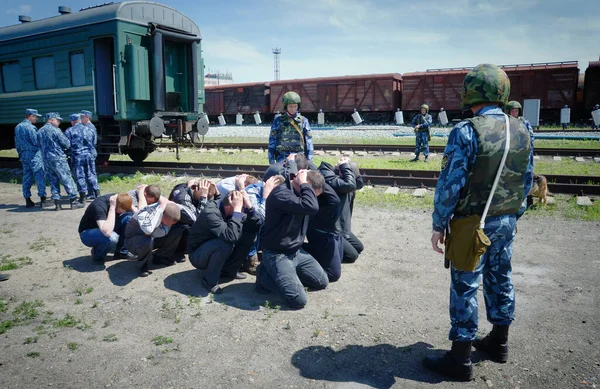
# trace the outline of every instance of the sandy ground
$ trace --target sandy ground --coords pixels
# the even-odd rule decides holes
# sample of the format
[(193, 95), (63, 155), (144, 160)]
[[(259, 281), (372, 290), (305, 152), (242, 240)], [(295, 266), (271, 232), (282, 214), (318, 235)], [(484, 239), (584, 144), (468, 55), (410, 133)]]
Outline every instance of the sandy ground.
[[(429, 248), (430, 214), (423, 212), (360, 208), (355, 211), (355, 230), (367, 248), (356, 264), (344, 265), (342, 279), (324, 291), (310, 293), (308, 306), (302, 311), (288, 311), (274, 295), (256, 294), (253, 277), (226, 285), (223, 295), (211, 296), (200, 286), (198, 273), (188, 262), (157, 270), (148, 278), (137, 278), (137, 263), (121, 261), (93, 264), (76, 233), (83, 210), (30, 211), (21, 206), (20, 186), (0, 183), (0, 254), (14, 258), (30, 256), (33, 264), (10, 272), (10, 280), (0, 283), (0, 297), (9, 302), (7, 311), (0, 314), (1, 320), (10, 320), (16, 307), (24, 301), (42, 300), (39, 316), (0, 335), (0, 388), (369, 388), (575, 388), (599, 386), (600, 359), (599, 256), (596, 250), (600, 234), (599, 223), (526, 218), (520, 222), (513, 259), (517, 301), (516, 320), (511, 328), (509, 363), (501, 365), (485, 361), (474, 352), (476, 379), (469, 383), (445, 382), (421, 368), (421, 360), (426, 354), (448, 348), (448, 271), (443, 268), (442, 259)], [(80, 322), (73, 327), (58, 326), (67, 313)], [(489, 331), (480, 294), (480, 321), (483, 331)], [(153, 341), (158, 335), (172, 339), (172, 343), (157, 345)]]

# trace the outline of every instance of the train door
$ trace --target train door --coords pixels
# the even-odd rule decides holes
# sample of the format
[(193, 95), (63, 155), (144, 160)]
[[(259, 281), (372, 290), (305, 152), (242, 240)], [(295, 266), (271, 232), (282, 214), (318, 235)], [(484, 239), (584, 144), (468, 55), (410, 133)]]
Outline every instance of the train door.
[(95, 77), (96, 109), (99, 117), (106, 116), (114, 116), (115, 112), (115, 87), (113, 75), (114, 69), (114, 40), (111, 36), (104, 38), (99, 38), (94, 41)]
[(337, 100), (337, 89), (335, 85), (327, 85), (323, 86), (318, 86), (318, 103), (319, 107), (314, 107), (318, 110), (321, 109), (326, 112), (338, 111)]
[(187, 78), (187, 54), (186, 45), (183, 43), (165, 40), (164, 45), (164, 58), (165, 80), (166, 100), (167, 98), (166, 111), (185, 112), (189, 111), (188, 96), (187, 90), (188, 86), (186, 82)]

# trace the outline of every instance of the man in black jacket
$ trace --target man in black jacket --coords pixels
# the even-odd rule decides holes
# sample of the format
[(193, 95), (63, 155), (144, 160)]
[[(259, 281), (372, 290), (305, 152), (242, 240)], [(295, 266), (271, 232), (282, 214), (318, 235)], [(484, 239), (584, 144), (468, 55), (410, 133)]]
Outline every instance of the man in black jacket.
[[(306, 236), (308, 243), (303, 244), (303, 248), (317, 260), (327, 274), (329, 282), (336, 282), (341, 276), (341, 265), (343, 254), (343, 248), (342, 239), (340, 233), (341, 230), (339, 221), (340, 217), (340, 199), (332, 187), (325, 182), (322, 193), (317, 196), (319, 210), (316, 215), (310, 217)], [(309, 171), (307, 180), (312, 181), (314, 175), (322, 176), (319, 171)]]
[[(209, 201), (191, 228), (188, 240), (188, 249), (191, 265), (203, 271), (201, 285), (214, 294), (223, 292), (218, 282), (221, 276), (238, 279), (247, 278), (244, 274), (238, 273), (242, 263), (247, 257), (257, 233), (260, 220), (255, 214), (254, 209), (246, 192), (232, 191), (220, 202)], [(242, 213), (244, 206), (247, 214)]]
[(292, 308), (297, 309), (303, 308), (307, 302), (307, 297), (304, 286), (320, 289), (326, 288), (328, 284), (328, 277), (324, 270), (312, 256), (301, 249), (307, 230), (309, 216), (314, 215), (318, 212), (318, 202), (316, 196), (322, 192), (324, 184), (322, 176), (315, 175), (307, 182), (308, 171), (304, 170), (299, 170), (292, 182), (292, 190), (282, 184), (273, 189), (266, 202), (266, 216), (261, 235), (263, 254), (263, 261), (257, 268), (257, 288), (261, 293), (265, 290), (280, 294)]
[(169, 196), (169, 200), (179, 205), (181, 209), (181, 218), (179, 222), (182, 226), (183, 230), (183, 234), (175, 253), (176, 262), (184, 262), (187, 251), (187, 247), (189, 232), (192, 226), (206, 205), (208, 200), (212, 199), (217, 195), (215, 184), (208, 180), (201, 180), (193, 179), (185, 183), (179, 184), (174, 187)]
[(335, 168), (323, 161), (319, 167), (319, 171), (323, 174), (325, 181), (333, 188), (340, 198), (340, 224), (342, 237), (343, 251), (343, 262), (355, 262), (359, 255), (364, 249), (362, 242), (351, 232), (351, 225), (352, 213), (355, 194), (356, 190), (362, 188), (363, 184), (357, 164), (344, 157), (339, 160), (338, 164)]

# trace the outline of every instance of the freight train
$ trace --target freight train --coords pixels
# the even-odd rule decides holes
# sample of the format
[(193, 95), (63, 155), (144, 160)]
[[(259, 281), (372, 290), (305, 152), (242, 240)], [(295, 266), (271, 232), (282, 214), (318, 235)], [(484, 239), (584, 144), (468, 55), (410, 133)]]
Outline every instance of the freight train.
[[(120, 3), (110, 3), (73, 12), (67, 7), (59, 7), (59, 15), (36, 21), (26, 16), (19, 16), (21, 24), (0, 28), (0, 149), (14, 148), (14, 126), (24, 119), (25, 108), (34, 108), (41, 112), (58, 112), (64, 117), (83, 109), (91, 111), (98, 131), (99, 160), (115, 153), (126, 153), (135, 161), (142, 161), (155, 147), (152, 139), (168, 134), (176, 141), (195, 134), (204, 134), (208, 129), (208, 121), (203, 112), (203, 62), (200, 43), (201, 39), (199, 27), (184, 14), (167, 6), (147, 1), (127, 1)], [(71, 126), (67, 121), (61, 127)]]
[[(367, 123), (392, 123), (396, 110), (401, 110), (407, 120), (419, 112), (421, 104), (426, 103), (434, 114), (444, 108), (450, 121), (464, 118), (465, 113), (460, 111), (460, 98), (463, 79), (470, 68), (434, 69), (420, 72), (300, 79), (215, 86), (207, 86), (205, 90), (206, 99), (205, 110), (211, 120), (217, 122), (218, 115), (223, 114), (227, 123), (234, 124), (238, 113), (242, 114), (246, 124), (254, 123), (253, 115), (258, 111), (264, 121), (270, 121), (281, 109), (281, 98), (285, 92), (293, 90), (302, 96), (302, 113), (312, 122), (316, 122), (318, 113), (323, 110), (329, 123), (349, 122), (355, 108)], [(511, 91), (510, 100), (539, 99), (541, 104), (540, 116), (542, 124), (558, 124), (560, 119), (560, 109), (567, 105), (571, 108), (573, 122), (586, 122), (590, 117), (590, 110), (600, 99), (600, 61), (591, 63), (586, 71), (584, 85), (579, 83), (578, 61), (502, 66), (511, 81)]]

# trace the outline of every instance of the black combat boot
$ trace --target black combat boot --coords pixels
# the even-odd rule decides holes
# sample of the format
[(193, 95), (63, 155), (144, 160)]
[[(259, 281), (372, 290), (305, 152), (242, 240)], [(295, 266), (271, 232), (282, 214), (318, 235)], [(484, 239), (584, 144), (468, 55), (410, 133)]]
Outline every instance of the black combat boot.
[(60, 199), (56, 200), (54, 200), (55, 207), (55, 211), (61, 210), (62, 208), (60, 203)]
[(427, 162), (428, 160), (428, 156), (425, 156), (424, 162)]
[(412, 159), (411, 158), (410, 162), (417, 162), (419, 160), (419, 156), (418, 155), (416, 156)]
[(96, 198), (100, 197), (101, 193), (100, 195), (100, 190), (98, 189), (99, 190), (94, 190), (94, 193)]
[(46, 196), (42, 196), (41, 198), (40, 196), (40, 207), (43, 208), (47, 199), (47, 197)]
[(31, 197), (27, 197), (29, 198), (26, 198), (26, 208), (33, 208), (35, 207), (35, 203), (31, 200)]
[(473, 374), (472, 365), (470, 357), (471, 353), (471, 342), (460, 342), (454, 341), (452, 344), (452, 349), (443, 356), (439, 357), (427, 357), (423, 360), (423, 364), (426, 368), (444, 376), (461, 381), (471, 381), (473, 378)]
[(79, 197), (79, 201), (81, 204), (85, 204), (85, 198), (86, 192), (80, 192), (79, 195), (80, 195)]
[(82, 208), (85, 206), (84, 203), (80, 202), (77, 198), (72, 198), (71, 200), (70, 198), (71, 209), (77, 209)]
[(492, 331), (486, 336), (484, 338), (477, 336), (473, 342), (473, 346), (479, 351), (487, 354), (493, 362), (506, 363), (508, 359), (508, 336), (509, 326), (493, 325)]

